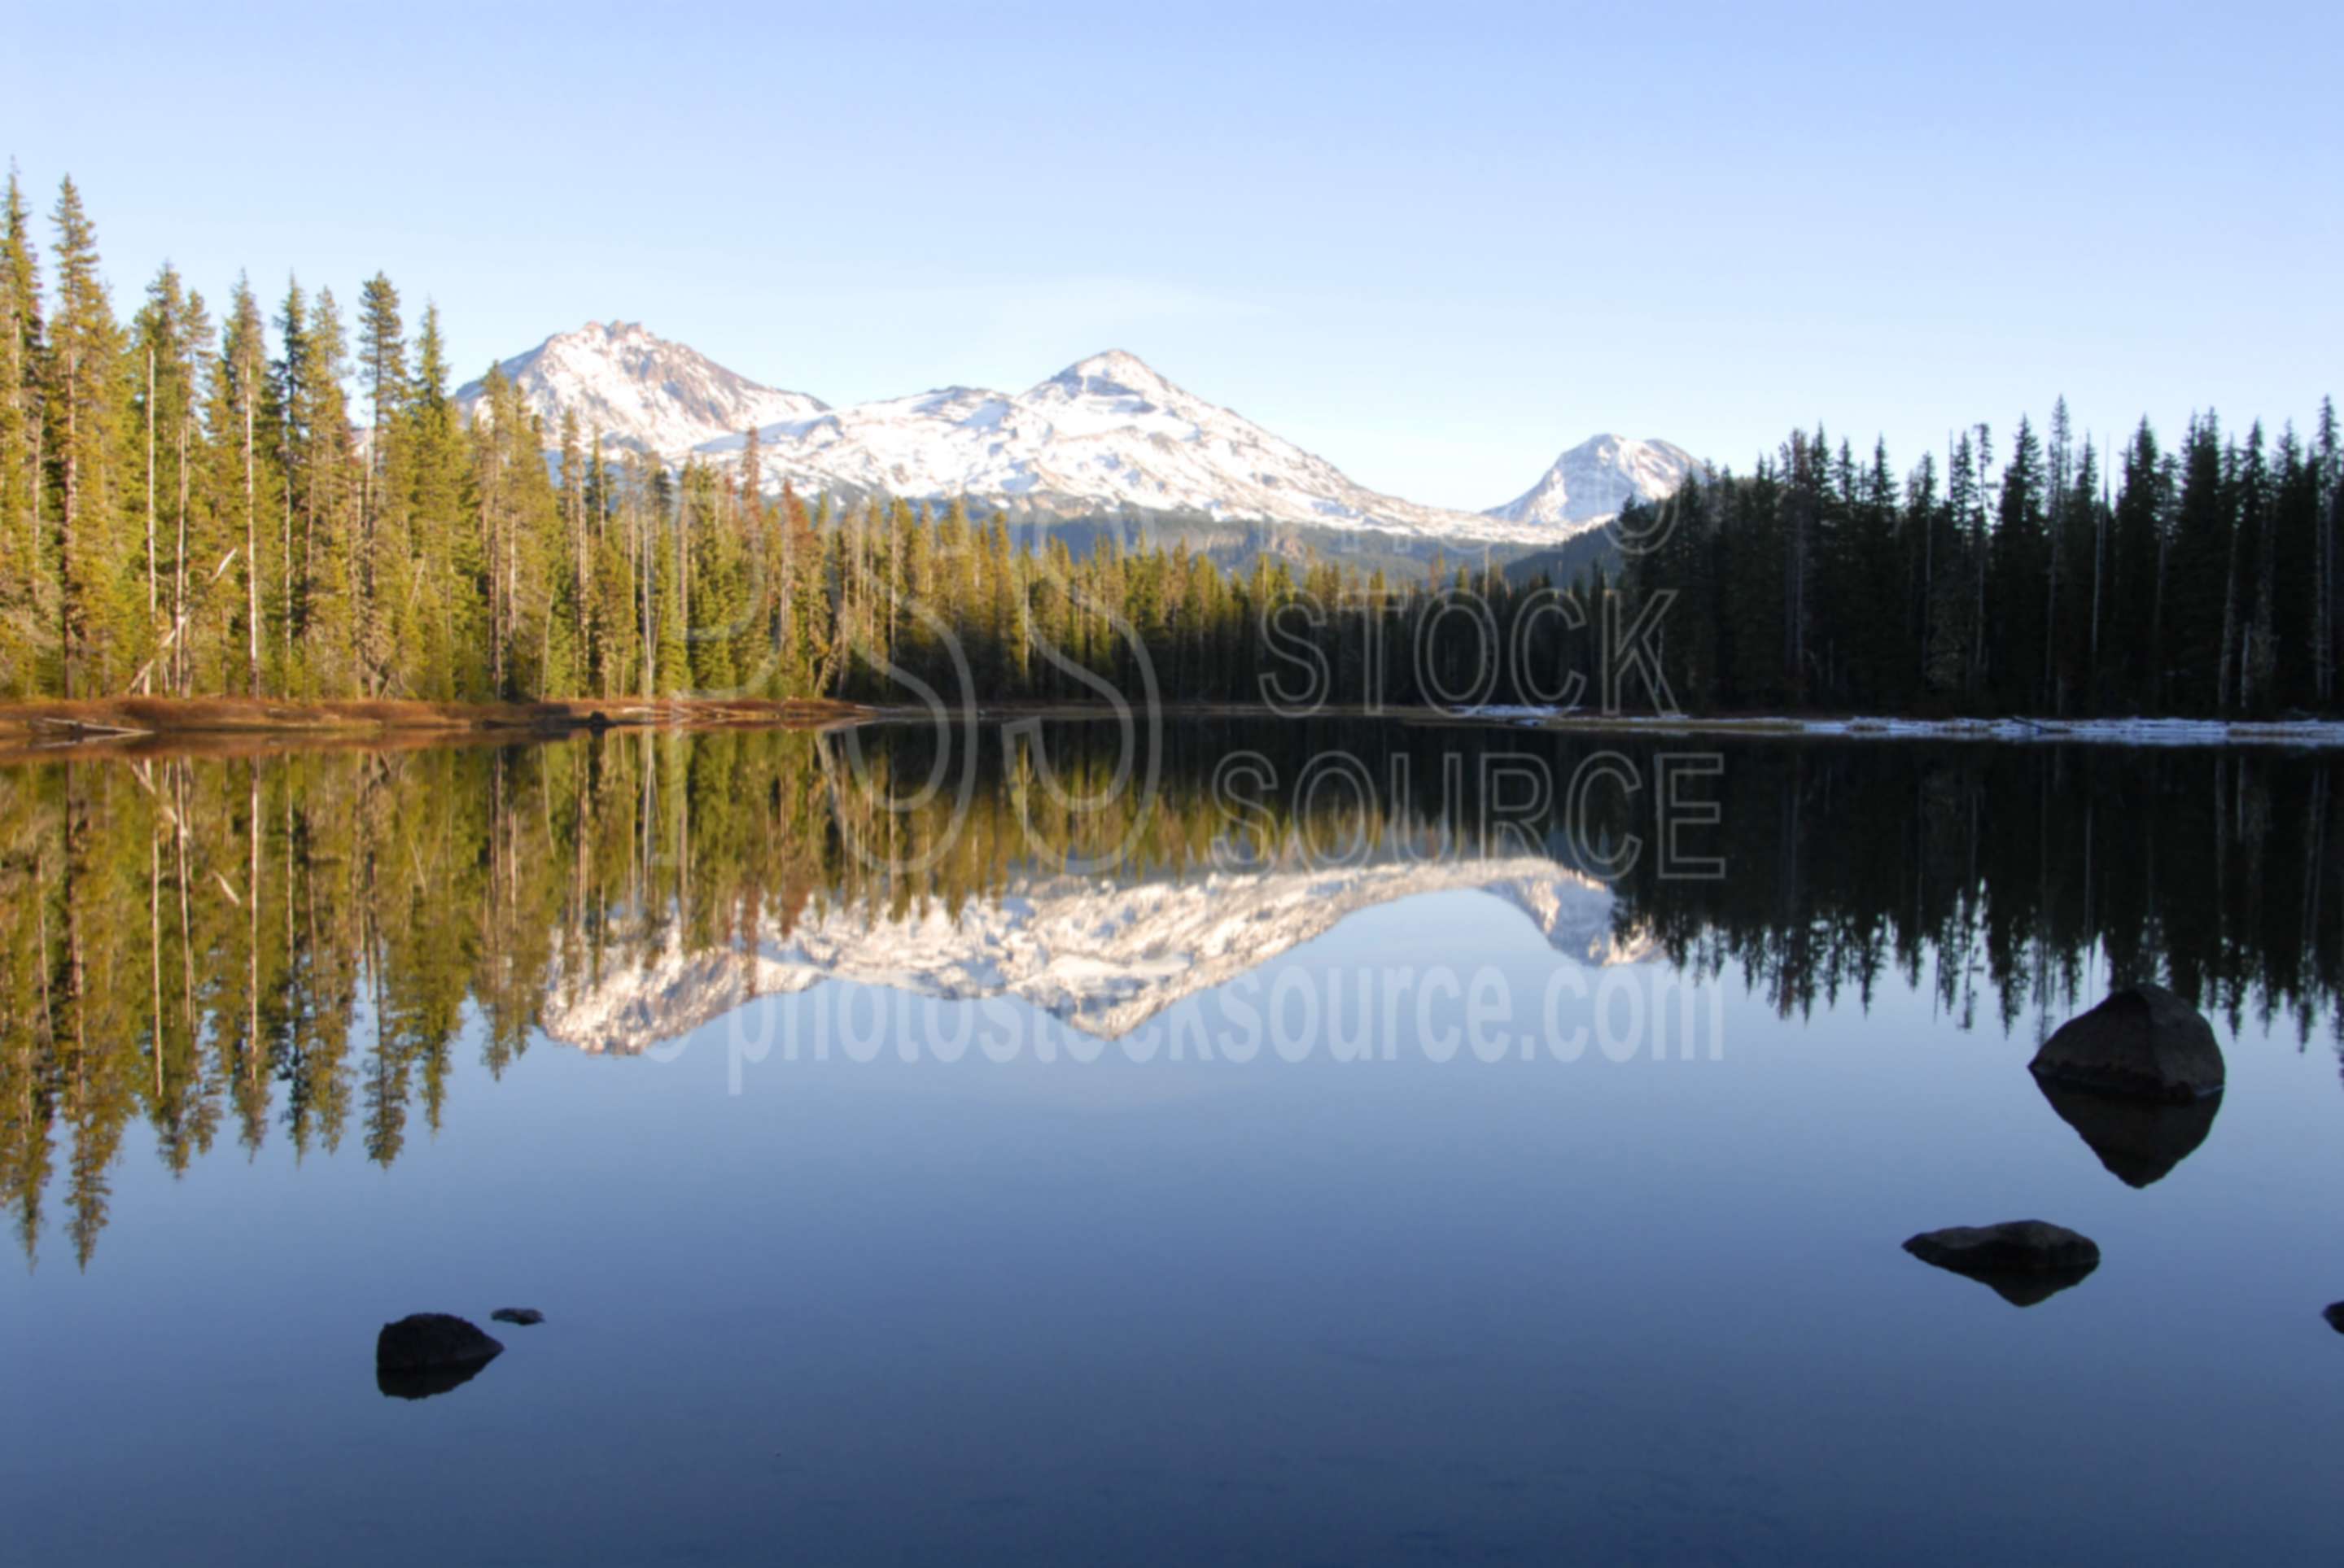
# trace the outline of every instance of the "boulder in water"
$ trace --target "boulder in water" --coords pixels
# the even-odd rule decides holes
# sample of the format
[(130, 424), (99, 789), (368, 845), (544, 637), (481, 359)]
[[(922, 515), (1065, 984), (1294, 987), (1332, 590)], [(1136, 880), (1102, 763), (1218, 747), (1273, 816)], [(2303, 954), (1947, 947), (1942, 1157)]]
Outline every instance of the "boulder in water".
[(525, 1326), (540, 1324), (544, 1321), (544, 1315), (541, 1311), (531, 1308), (507, 1307), (496, 1310), (490, 1314), (493, 1321)]
[(1984, 1282), (2015, 1305), (2031, 1306), (2080, 1282), (2096, 1268), (2100, 1255), (2096, 1243), (2076, 1232), (2039, 1220), (2026, 1220), (1982, 1227), (1955, 1227), (1915, 1235), (1903, 1245), (1922, 1261)]
[(441, 1313), (417, 1313), (383, 1326), (379, 1334), (377, 1352), (378, 1386), (386, 1395), (419, 1400), (446, 1392), (471, 1379), (503, 1350), (501, 1343), (460, 1317)]
[(2162, 987), (2145, 983), (2121, 988), (2092, 1010), (2066, 1022), (2046, 1041), (2029, 1065), (2037, 1079), (2104, 1094), (2183, 1102), (2219, 1093), (2227, 1081), (2224, 1060), (2210, 1024), (2196, 1009)]

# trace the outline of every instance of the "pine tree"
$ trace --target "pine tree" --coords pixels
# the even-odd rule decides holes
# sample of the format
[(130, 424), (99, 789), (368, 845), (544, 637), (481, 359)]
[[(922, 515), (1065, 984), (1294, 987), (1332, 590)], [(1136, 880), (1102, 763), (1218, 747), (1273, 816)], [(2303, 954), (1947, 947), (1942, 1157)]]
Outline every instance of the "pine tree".
[(2163, 656), (2171, 673), (2167, 699), (2183, 711), (2211, 712), (2225, 705), (2229, 696), (2232, 618), (2232, 500), (2217, 417), (2210, 413), (2193, 420), (2182, 448), (2167, 581)]
[(2022, 416), (2002, 477), (1997, 522), (1993, 538), (1990, 598), (1998, 657), (1994, 674), (2001, 706), (2011, 711), (2043, 711), (2047, 706), (2042, 685), (2046, 647), (2046, 608), (2041, 586), (2049, 573), (2044, 503), (2046, 493), (2043, 447), (2029, 420)]
[(2273, 474), (2268, 542), (2269, 569), (2271, 683), (2266, 705), (2289, 710), (2318, 705), (2317, 672), (2319, 505), (2317, 466), (2290, 424), (2283, 428)]
[(437, 305), (426, 304), (405, 419), (392, 439), (405, 451), (409, 524), (409, 620), (417, 645), (403, 686), (411, 696), (440, 699), (488, 696), (491, 687), (485, 613), (485, 564), (477, 530), (469, 524), (470, 454), (452, 398)]
[(566, 667), (573, 673), (562, 690), (581, 693), (589, 689), (586, 676), (591, 665), (589, 639), (590, 577), (584, 456), (575, 409), (564, 408), (561, 413), (558, 489), (565, 547), (565, 568), (560, 596), (562, 602), (561, 620), (567, 636)]
[(2268, 691), (2276, 672), (2276, 639), (2273, 623), (2275, 586), (2271, 511), (2272, 491), (2262, 427), (2258, 420), (2236, 459), (2233, 487), (2235, 584), (2234, 625), (2236, 670), (2235, 706), (2249, 713), (2268, 705)]
[(1980, 516), (1975, 460), (1970, 433), (1965, 430), (1949, 445), (1944, 551), (1937, 561), (1928, 658), (1930, 685), (1945, 693), (1975, 691), (1974, 648), (1981, 635), (1973, 625), (1975, 599), (1972, 590), (1975, 571), (1970, 564), (1982, 551), (1977, 521)]
[(2169, 666), (2161, 611), (2165, 590), (2166, 525), (2170, 505), (2165, 460), (2150, 424), (2144, 418), (2126, 448), (2112, 527), (2114, 556), (2111, 600), (2117, 608), (2112, 628), (2118, 689), (2130, 694), (2127, 708), (2137, 713), (2166, 701), (2164, 675)]
[(55, 616), (46, 607), (47, 571), (41, 501), (44, 487), (42, 452), (45, 399), (42, 378), (45, 347), (36, 248), (16, 171), (12, 164), (0, 217), (0, 694), (32, 695), (49, 689), (46, 653), (54, 635)]
[(139, 670), (140, 689), (186, 691), (192, 508), (197, 486), (192, 465), (199, 461), (199, 373), (210, 329), (200, 296), (188, 292), (176, 270), (166, 262), (148, 286), (146, 300), (133, 324), (130, 358), (136, 385), (136, 427), (144, 460), (132, 469), (143, 520), (146, 620), (157, 629), (155, 651)]
[(55, 212), (56, 304), (49, 329), (48, 357), (52, 368), (45, 441), (57, 497), (55, 558), (61, 564), (59, 617), (65, 695), (70, 697), (104, 691), (119, 661), (136, 653), (137, 634), (124, 598), (124, 556), (116, 535), (120, 496), (116, 460), (121, 413), (120, 341), (100, 267), (94, 231), (70, 177), (63, 181)]
[(359, 474), (344, 381), (348, 369), (348, 335), (331, 289), (320, 289), (313, 300), (300, 340), (301, 360), (292, 379), (298, 395), (292, 415), (298, 434), (297, 566), (292, 574), (299, 585), (297, 631), (307, 692), (348, 698), (360, 692), (360, 564), (353, 556), (353, 518)]
[(300, 578), (298, 555), (294, 547), (296, 495), (306, 487), (305, 452), (309, 434), (301, 422), (310, 397), (305, 379), (311, 365), (308, 343), (308, 305), (297, 279), (290, 278), (276, 321), (281, 354), (271, 364), (264, 404), (264, 425), (273, 430), (271, 447), (283, 478), (275, 513), (278, 530), (271, 543), (276, 555), (272, 603), (267, 613), (277, 636), (268, 640), (277, 668), (272, 683), (276, 690), (288, 695), (313, 696), (296, 669), (296, 649), (307, 587)]
[(2315, 584), (2315, 697), (2323, 708), (2338, 701), (2339, 668), (2344, 668), (2344, 432), (2340, 432), (2332, 397), (2323, 398), (2311, 459), (2319, 515)]
[(239, 276), (225, 323), (207, 419), (216, 435), (213, 492), (221, 511), (230, 516), (237, 577), (242, 591), (241, 615), (233, 628), (233, 645), (241, 652), (241, 685), (248, 695), (262, 693), (263, 616), (259, 519), (276, 492), (276, 475), (260, 416), (266, 376), (266, 351), (260, 307), (246, 278)]
[(369, 696), (382, 692), (407, 623), (411, 545), (405, 500), (409, 477), (398, 466), (395, 437), (407, 406), (409, 375), (399, 297), (389, 278), (379, 271), (361, 286), (359, 335), (359, 370), (369, 405), (369, 424), (359, 504), (358, 635), (365, 690)]

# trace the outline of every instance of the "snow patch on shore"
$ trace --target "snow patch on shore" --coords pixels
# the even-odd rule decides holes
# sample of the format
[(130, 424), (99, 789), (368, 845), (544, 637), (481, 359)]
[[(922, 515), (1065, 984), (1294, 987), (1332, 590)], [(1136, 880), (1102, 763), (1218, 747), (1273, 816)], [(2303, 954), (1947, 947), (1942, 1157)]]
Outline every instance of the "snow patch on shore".
[(1604, 715), (1583, 710), (1515, 705), (1490, 705), (1446, 710), (1454, 719), (1538, 728), (1548, 727), (1652, 731), (1665, 734), (1724, 733), (1903, 739), (1941, 739), (2187, 747), (2231, 746), (2344, 747), (2344, 721), (2319, 719), (2238, 720), (2177, 719), (1932, 719), (1886, 717), (1812, 719), (1780, 716)]

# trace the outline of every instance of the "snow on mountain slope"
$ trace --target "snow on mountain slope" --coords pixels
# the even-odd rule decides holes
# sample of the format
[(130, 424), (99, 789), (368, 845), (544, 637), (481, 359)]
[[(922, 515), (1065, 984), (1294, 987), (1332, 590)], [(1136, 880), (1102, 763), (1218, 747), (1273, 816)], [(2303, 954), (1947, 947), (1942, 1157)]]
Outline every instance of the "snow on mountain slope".
[[(736, 459), (745, 430), (758, 429), (768, 486), (793, 483), (801, 492), (942, 501), (960, 497), (1032, 518), (1063, 518), (1135, 512), (1395, 534), (1470, 545), (1551, 545), (1611, 516), (1628, 495), (1663, 496), (1693, 467), (1690, 456), (1668, 443), (1600, 436), (1565, 453), (1534, 489), (1511, 504), (1480, 514), (1426, 506), (1375, 491), (1255, 423), (1172, 384), (1131, 354), (1112, 350), (1081, 361), (1020, 394), (956, 387), (834, 409), (812, 396), (763, 387), (636, 324), (611, 322), (557, 335), (500, 366), (553, 431), (563, 409), (575, 410), (587, 435), (676, 464), (693, 454), (720, 462)], [(457, 394), (468, 414), (479, 405), (483, 385), (473, 381)]]
[[(1427, 507), (1367, 489), (1328, 463), (1239, 416), (1175, 386), (1128, 352), (1110, 351), (1085, 359), (1018, 395), (955, 387), (777, 423), (759, 432), (769, 484), (789, 481), (804, 494), (840, 489), (936, 501), (965, 495), (1027, 515), (1071, 517), (1127, 510), (1190, 514), (1236, 521), (1257, 519), (1349, 530), (1372, 529), (1475, 542), (1542, 542), (1552, 533), (1541, 524)], [(701, 449), (713, 458), (737, 452), (742, 439), (734, 435)]]
[(1212, 989), (1329, 930), (1355, 912), (1423, 893), (1475, 888), (1514, 904), (1560, 951), (1592, 965), (1640, 960), (1648, 944), (1615, 938), (1609, 888), (1540, 857), (1470, 861), (1398, 862), (1321, 869), (1289, 869), (1108, 887), (1083, 878), (1038, 874), (1016, 879), (996, 898), (968, 902), (955, 918), (939, 905), (894, 920), (856, 903), (806, 910), (786, 934), (770, 921), (743, 947), (689, 953), (674, 941), (647, 963), (573, 988), (556, 978), (540, 1016), (547, 1036), (590, 1051), (634, 1054), (722, 1017), (761, 995), (804, 991), (827, 978), (889, 987), (918, 996), (960, 1000), (1014, 995), (1094, 1037), (1116, 1040), (1184, 998)]
[(1655, 501), (1671, 494), (1699, 464), (1690, 453), (1666, 441), (1600, 434), (1563, 452), (1535, 486), (1508, 504), (1488, 509), (1484, 516), (1511, 523), (1543, 525), (1553, 535), (1564, 535), (1614, 517), (1631, 498)]
[[(660, 338), (636, 323), (594, 323), (550, 337), (536, 347), (500, 364), (553, 433), (564, 408), (576, 411), (583, 438), (601, 432), (606, 445), (679, 462), (694, 447), (753, 427), (819, 415), (828, 407), (812, 396), (764, 387), (713, 362), (690, 347)], [(469, 417), (482, 395), (482, 382), (473, 381), (459, 390), (457, 399)]]

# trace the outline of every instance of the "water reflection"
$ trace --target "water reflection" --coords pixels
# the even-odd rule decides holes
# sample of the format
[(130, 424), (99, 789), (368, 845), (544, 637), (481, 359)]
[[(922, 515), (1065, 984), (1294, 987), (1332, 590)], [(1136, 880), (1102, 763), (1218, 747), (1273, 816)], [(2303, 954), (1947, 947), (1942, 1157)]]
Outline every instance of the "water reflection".
[(386, 1397), (412, 1402), (431, 1398), (453, 1391), (478, 1377), (490, 1362), (484, 1361), (459, 1365), (419, 1370), (394, 1370), (378, 1366), (375, 1376), (379, 1392)]
[(2219, 1094), (2180, 1103), (2122, 1098), (2062, 1086), (2038, 1078), (2037, 1086), (2055, 1112), (2077, 1132), (2107, 1171), (2132, 1188), (2144, 1188), (2161, 1180), (2207, 1140), (2222, 1101)]
[[(226, 1143), (399, 1159), (416, 1119), (437, 1130), (460, 1038), (500, 1071), (540, 1038), (614, 1053), (640, 1050), (763, 995), (844, 978), (944, 997), (1015, 996), (1106, 1040), (1368, 908), (1427, 890), (1478, 890), (1508, 902), (1576, 962), (1651, 961), (1742, 977), (1787, 1017), (1871, 995), (1891, 970), (1930, 990), (1955, 1022), (2041, 1033), (2112, 976), (2156, 977), (2237, 1031), (2243, 1018), (2289, 1019), (2302, 1040), (2332, 1025), (2344, 965), (2333, 762), (2319, 756), (1734, 741), (1704, 788), (1722, 813), (1694, 849), (1726, 864), (1722, 879), (1668, 877), (1655, 854), (1610, 873), (1628, 840), (1653, 837), (1650, 791), (1494, 800), (1490, 760), (1530, 759), (1559, 779), (1599, 749), (1645, 776), (1669, 744), (1391, 723), (1268, 724), (1229, 719), (1167, 724), (1150, 793), (1117, 790), (1117, 733), (1084, 722), (983, 731), (965, 785), (891, 811), (937, 772), (937, 739), (909, 727), (836, 734), (611, 735), (518, 749), (308, 751), (271, 758), (61, 761), (0, 771), (0, 1190), (25, 1255), (36, 1254), (52, 1202), (84, 1263), (107, 1221), (108, 1174), (131, 1120), (148, 1122), (172, 1171)], [(2203, 1140), (2212, 1106), (2152, 1115), (2051, 1102), (2123, 1181), (2156, 1181)], [(1235, 811), (1215, 781), (1233, 754), (1257, 754), (1277, 780)], [(1339, 750), (1359, 759), (1363, 789), (1295, 790), (1311, 759)]]

